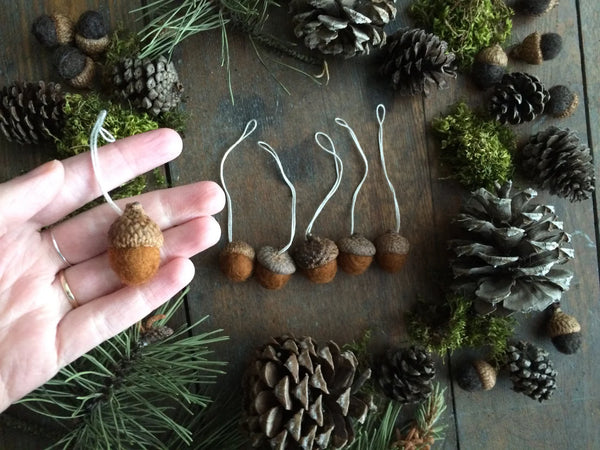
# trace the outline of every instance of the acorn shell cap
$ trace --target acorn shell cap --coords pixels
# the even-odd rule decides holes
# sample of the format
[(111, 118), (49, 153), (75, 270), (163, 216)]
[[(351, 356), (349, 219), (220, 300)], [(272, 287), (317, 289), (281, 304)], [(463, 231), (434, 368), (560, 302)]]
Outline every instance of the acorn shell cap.
[(582, 328), (576, 318), (564, 312), (559, 308), (556, 308), (549, 321), (547, 327), (548, 333), (551, 338), (562, 335), (580, 332)]
[(296, 271), (296, 267), (294, 261), (287, 251), (280, 254), (278, 249), (270, 246), (265, 246), (260, 248), (256, 256), (258, 263), (267, 269), (274, 273), (284, 275), (291, 275)]
[(309, 235), (299, 246), (294, 253), (294, 257), (297, 264), (301, 269), (314, 269), (325, 265), (338, 257), (339, 250), (335, 242), (327, 238), (317, 236)]
[(375, 242), (376, 249), (377, 253), (381, 253), (408, 254), (410, 247), (409, 241), (405, 237), (394, 231), (388, 231), (377, 238)]
[(134, 202), (126, 205), (124, 212), (118, 219), (113, 222), (108, 232), (109, 243), (110, 247), (117, 248), (154, 247), (160, 248), (163, 245), (164, 239), (161, 231), (157, 224), (148, 216), (145, 213), (142, 206), (139, 202)]
[(221, 254), (234, 253), (243, 255), (252, 260), (254, 260), (256, 255), (254, 248), (247, 243), (243, 241), (238, 240), (234, 240), (228, 243), (222, 248)]
[(482, 49), (476, 56), (476, 61), (492, 65), (506, 67), (508, 63), (508, 56), (499, 44), (494, 44), (493, 46)]
[(337, 242), (337, 246), (339, 250), (339, 252), (354, 255), (371, 257), (375, 255), (376, 251), (375, 245), (368, 239), (362, 235), (356, 233), (351, 236), (344, 237)]
[(512, 49), (510, 53), (512, 57), (526, 62), (530, 64), (538, 65), (542, 63), (544, 59), (540, 45), (541, 43), (541, 34), (537, 31), (527, 36), (521, 43)]
[(487, 362), (483, 360), (477, 360), (473, 362), (473, 364), (480, 378), (483, 390), (490, 390), (495, 386), (497, 377), (497, 371), (492, 365)]

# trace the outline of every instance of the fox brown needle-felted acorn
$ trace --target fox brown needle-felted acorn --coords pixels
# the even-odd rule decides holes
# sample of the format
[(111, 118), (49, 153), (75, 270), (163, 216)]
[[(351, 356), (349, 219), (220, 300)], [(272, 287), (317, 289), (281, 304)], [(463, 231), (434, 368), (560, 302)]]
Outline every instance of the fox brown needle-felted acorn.
[(388, 231), (378, 237), (375, 242), (376, 252), (375, 257), (380, 267), (390, 273), (396, 273), (404, 267), (410, 248), (409, 240), (400, 234), (401, 217), (396, 193), (394, 188), (387, 173), (386, 165), (383, 147), (383, 124), (385, 117), (385, 105), (379, 104), (376, 111), (379, 127), (378, 142), (383, 172), (393, 197), (395, 209), (396, 228)]
[(233, 240), (233, 211), (231, 198), (226, 186), (224, 175), (224, 163), (230, 153), (257, 128), (257, 124), (256, 120), (252, 119), (247, 124), (242, 134), (238, 139), (223, 155), (220, 165), (220, 177), (222, 186), (226, 197), (228, 230), (228, 242), (221, 251), (219, 257), (219, 266), (224, 275), (230, 280), (236, 282), (246, 281), (252, 274), (254, 269), (255, 255), (254, 249), (246, 242), (239, 240)]
[[(334, 157), (336, 172), (336, 180), (332, 187), (317, 209), (311, 221), (307, 227), (304, 240), (295, 250), (293, 254), (294, 260), (297, 265), (310, 281), (320, 284), (331, 282), (337, 273), (337, 259), (339, 252), (338, 248), (333, 240), (323, 237), (312, 235), (311, 232), (313, 225), (320, 213), (328, 201), (336, 192), (340, 184), (343, 172), (343, 164), (341, 158), (337, 155), (334, 144), (329, 136), (321, 131), (315, 134), (315, 140), (321, 149), (330, 154)], [(319, 141), (321, 137), (325, 138), (328, 142), (329, 148), (324, 145)]]

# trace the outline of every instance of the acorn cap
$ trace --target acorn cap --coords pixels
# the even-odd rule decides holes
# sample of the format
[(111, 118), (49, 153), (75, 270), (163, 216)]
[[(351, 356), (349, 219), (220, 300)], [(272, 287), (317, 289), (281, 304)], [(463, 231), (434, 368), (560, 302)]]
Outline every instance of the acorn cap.
[(122, 215), (114, 221), (108, 231), (109, 247), (119, 248), (153, 247), (158, 248), (162, 247), (164, 241), (162, 232), (156, 223), (149, 217), (145, 213), (142, 206), (139, 202), (134, 202), (126, 205), (125, 209)]
[(549, 89), (550, 98), (545, 107), (544, 112), (558, 118), (565, 118), (573, 114), (579, 103), (579, 98), (577, 94), (564, 85), (556, 85)]
[(83, 13), (77, 22), (75, 40), (78, 47), (87, 54), (92, 56), (100, 54), (104, 52), (110, 41), (108, 35), (108, 28), (102, 15), (96, 11), (91, 10)]
[(377, 238), (375, 242), (376, 250), (376, 258), (380, 266), (385, 270), (391, 273), (397, 272), (399, 270), (404, 266), (410, 247), (409, 241), (405, 237), (394, 231), (388, 231)]
[(556, 6), (559, 2), (559, 0), (520, 0), (514, 6), (515, 11), (521, 14), (528, 15), (537, 16), (542, 15), (549, 11)]
[(547, 325), (547, 331), (555, 347), (561, 352), (567, 354), (571, 354), (575, 353), (580, 349), (582, 342), (581, 327), (576, 318), (563, 312), (560, 307), (554, 305), (554, 310), (550, 319)]
[(256, 255), (254, 248), (247, 243), (243, 241), (238, 240), (234, 240), (229, 242), (225, 245), (221, 251), (221, 254), (227, 254), (231, 253), (240, 254), (246, 256), (249, 260), (254, 260)]
[(562, 48), (562, 37), (555, 33), (545, 33), (543, 35), (536, 31), (528, 36), (518, 45), (511, 50), (511, 56), (515, 58), (526, 62), (530, 64), (540, 65), (544, 60), (550, 60), (557, 56), (560, 52)]
[(42, 15), (35, 19), (32, 25), (31, 30), (38, 42), (45, 47), (52, 48), (61, 45), (69, 44), (73, 41), (74, 33), (74, 25), (70, 18), (61, 14), (53, 14), (51, 15)]
[(292, 258), (287, 251), (280, 254), (278, 249), (270, 246), (265, 246), (260, 248), (257, 254), (257, 262), (270, 271), (276, 274), (285, 275), (291, 275), (296, 271), (296, 267)]
[(344, 253), (360, 256), (367, 256), (371, 257), (375, 255), (376, 251), (375, 245), (368, 239), (362, 235), (357, 233), (343, 238), (338, 241), (337, 245), (339, 252)]
[(499, 44), (495, 44), (491, 46), (483, 49), (476, 55), (475, 60), (484, 63), (491, 65), (498, 66), (506, 67), (508, 63), (508, 56)]
[(487, 362), (482, 360), (476, 360), (463, 366), (457, 378), (457, 382), (460, 387), (465, 390), (471, 392), (482, 390), (490, 390), (496, 385), (497, 372), (495, 368)]
[(297, 265), (302, 269), (313, 269), (324, 266), (337, 258), (339, 250), (335, 242), (327, 238), (310, 235), (295, 249), (294, 258)]
[(231, 241), (224, 246), (219, 255), (219, 266), (227, 278), (235, 282), (241, 282), (247, 280), (252, 274), (254, 267), (255, 251), (250, 245), (243, 241)]

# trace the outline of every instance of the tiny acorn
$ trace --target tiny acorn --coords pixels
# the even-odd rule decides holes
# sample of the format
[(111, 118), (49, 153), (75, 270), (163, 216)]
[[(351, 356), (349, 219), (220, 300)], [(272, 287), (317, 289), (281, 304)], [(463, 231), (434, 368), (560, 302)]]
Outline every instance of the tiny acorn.
[(32, 25), (31, 30), (37, 41), (42, 45), (48, 48), (53, 48), (57, 46), (70, 44), (74, 38), (74, 25), (70, 18), (62, 14), (56, 13), (51, 15), (42, 15), (35, 19)]
[(501, 81), (502, 77), (506, 72), (506, 67), (508, 63), (508, 56), (499, 44), (495, 44), (482, 50), (477, 55), (472, 66), (472, 79), (479, 88), (484, 89), (488, 88)]
[(265, 246), (260, 248), (257, 255), (256, 276), (259, 283), (266, 289), (277, 290), (282, 288), (289, 280), (292, 274), (296, 272), (296, 267), (292, 258), (287, 251), (281, 252), (276, 248), (269, 246)]
[(516, 12), (520, 14), (532, 16), (538, 16), (542, 15), (546, 13), (556, 6), (559, 2), (559, 0), (518, 0), (516, 4), (513, 6)]
[(549, 89), (550, 98), (545, 107), (544, 112), (549, 114), (557, 118), (565, 118), (572, 115), (576, 109), (579, 103), (579, 98), (577, 94), (572, 91), (567, 87), (563, 85), (556, 85)]
[(113, 222), (108, 231), (108, 254), (111, 267), (125, 285), (134, 286), (145, 283), (155, 275), (160, 265), (160, 250), (164, 241), (162, 233), (157, 224), (149, 217), (145, 213), (139, 201), (127, 204), (122, 215)]
[(83, 13), (79, 18), (76, 25), (75, 43), (85, 53), (90, 56), (94, 57), (103, 53), (106, 49), (110, 41), (108, 34), (108, 28), (102, 15), (96, 11), (90, 10)]
[(294, 259), (297, 265), (310, 281), (320, 284), (327, 283), (333, 280), (337, 271), (337, 259), (339, 250), (335, 242), (330, 239), (309, 234), (302, 243), (296, 249), (294, 253)]
[(464, 365), (460, 370), (457, 379), (458, 385), (464, 390), (470, 392), (491, 390), (496, 385), (497, 371), (493, 366), (484, 360), (475, 360)]
[(236, 282), (242, 282), (247, 280), (252, 274), (254, 269), (255, 251), (250, 245), (243, 241), (235, 240), (226, 244), (219, 254), (219, 266), (224, 275), (230, 280)]
[(352, 235), (341, 239), (336, 243), (339, 250), (339, 254), (337, 258), (337, 262), (340, 268), (351, 275), (358, 275), (364, 273), (371, 264), (376, 253), (375, 245), (369, 240), (361, 234), (355, 233)]
[(562, 37), (556, 33), (547, 33), (541, 34), (537, 31), (527, 36), (519, 45), (512, 48), (509, 56), (526, 62), (530, 64), (539, 65), (544, 61), (553, 59), (559, 54), (562, 48)]
[(555, 347), (561, 352), (567, 354), (574, 354), (581, 348), (582, 342), (581, 326), (575, 317), (563, 312), (559, 305), (552, 305), (553, 311), (547, 325), (547, 331)]
[(380, 267), (390, 273), (395, 273), (402, 269), (405, 264), (410, 249), (410, 245), (408, 240), (397, 232), (390, 230), (377, 238), (375, 242), (376, 252), (375, 257)]
[(63, 79), (67, 80), (70, 85), (77, 88), (90, 88), (93, 84), (95, 72), (95, 65), (92, 59), (84, 54), (78, 48), (67, 45), (63, 45), (58, 47), (54, 52), (53, 57), (54, 64), (59, 74)]

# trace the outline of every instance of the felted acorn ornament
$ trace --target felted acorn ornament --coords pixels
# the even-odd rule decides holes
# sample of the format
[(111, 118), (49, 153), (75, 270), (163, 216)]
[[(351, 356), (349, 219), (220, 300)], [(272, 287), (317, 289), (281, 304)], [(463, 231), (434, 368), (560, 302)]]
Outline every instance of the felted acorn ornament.
[(484, 89), (488, 88), (501, 81), (502, 77), (506, 72), (506, 68), (508, 61), (508, 56), (499, 44), (494, 44), (493, 46), (482, 49), (476, 56), (471, 71), (472, 79), (479, 88)]
[(66, 80), (72, 86), (78, 88), (90, 88), (93, 84), (95, 73), (95, 65), (92, 59), (81, 52), (78, 48), (67, 45), (60, 46), (54, 51), (53, 58), (54, 65), (62, 78)]
[(246, 281), (252, 274), (254, 269), (255, 253), (254, 249), (247, 243), (239, 240), (235, 240), (227, 243), (221, 251), (219, 255), (219, 266), (224, 275), (230, 280), (236, 282)]
[(139, 201), (127, 204), (122, 215), (113, 222), (108, 231), (108, 239), (109, 243), (108, 254), (111, 267), (118, 276), (122, 283), (131, 286), (141, 285), (151, 279), (156, 273), (160, 264), (160, 249), (163, 244), (163, 235), (158, 225), (149, 217), (145, 213)]
[(559, 2), (559, 0), (518, 0), (513, 7), (517, 13), (525, 15), (535, 16), (539, 16), (544, 14), (549, 11), (556, 6)]
[(545, 107), (544, 113), (549, 114), (557, 118), (565, 118), (571, 116), (577, 108), (579, 101), (578, 95), (567, 87), (563, 85), (557, 85), (552, 87), (548, 90), (550, 98)]
[(497, 370), (490, 364), (483, 360), (475, 360), (464, 365), (459, 371), (457, 382), (460, 387), (468, 392), (472, 392), (484, 390), (485, 391), (490, 390), (495, 386), (497, 377)]
[(547, 331), (555, 347), (561, 352), (567, 354), (574, 354), (580, 350), (582, 343), (582, 339), (581, 326), (576, 318), (562, 311), (558, 303), (551, 306), (553, 312), (547, 324)]
[(516, 59), (521, 60), (530, 64), (537, 65), (542, 64), (543, 61), (550, 60), (556, 57), (560, 52), (562, 48), (562, 37), (556, 33), (547, 33), (541, 34), (536, 31), (528, 36), (518, 45), (510, 51), (510, 56)]
[(108, 34), (108, 28), (102, 15), (97, 11), (90, 10), (83, 13), (79, 18), (76, 25), (75, 41), (77, 46), (86, 54), (93, 57), (100, 55), (106, 50), (110, 41)]
[(60, 45), (70, 44), (74, 38), (74, 25), (70, 18), (60, 13), (55, 13), (50, 15), (45, 14), (36, 18), (32, 24), (31, 31), (39, 43), (45, 47), (49, 48), (53, 48)]

